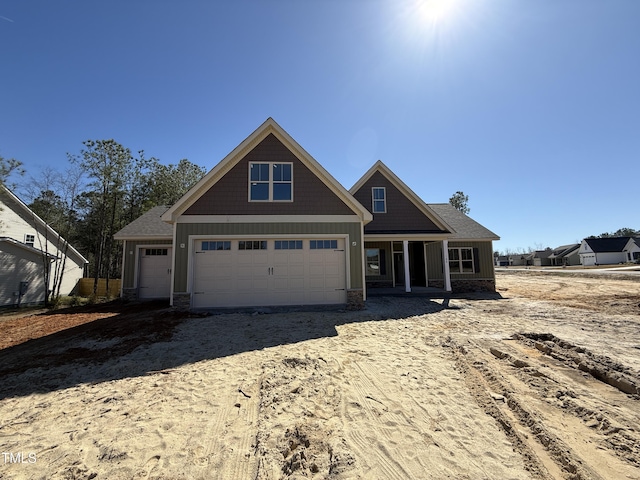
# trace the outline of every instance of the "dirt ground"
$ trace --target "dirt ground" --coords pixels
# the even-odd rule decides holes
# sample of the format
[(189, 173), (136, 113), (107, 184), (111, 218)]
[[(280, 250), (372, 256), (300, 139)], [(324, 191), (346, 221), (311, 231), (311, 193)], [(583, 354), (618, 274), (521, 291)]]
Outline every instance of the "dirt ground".
[(640, 282), (631, 280), (553, 276), (521, 272), (497, 274), (497, 294), (440, 300), (400, 297), (372, 297), (362, 312), (297, 312), (262, 314), (189, 315), (175, 313), (161, 304), (123, 305), (116, 303), (27, 316), (0, 316), (0, 478), (155, 478), (230, 478), (271, 479), (275, 478), (594, 479), (640, 479)]

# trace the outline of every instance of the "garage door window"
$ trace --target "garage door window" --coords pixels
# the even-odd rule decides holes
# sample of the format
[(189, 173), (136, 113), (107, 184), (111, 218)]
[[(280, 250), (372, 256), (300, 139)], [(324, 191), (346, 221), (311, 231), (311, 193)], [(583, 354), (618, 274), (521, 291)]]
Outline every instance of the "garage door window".
[(292, 250), (296, 249), (299, 250), (303, 248), (303, 244), (302, 240), (276, 240), (275, 243), (275, 250)]
[(145, 249), (145, 255), (148, 256), (164, 256), (168, 255), (168, 249)]
[(315, 249), (337, 249), (337, 240), (311, 240), (310, 243), (310, 249), (314, 250)]
[(239, 250), (266, 250), (267, 248), (267, 241), (240, 241), (239, 244)]
[(231, 248), (231, 241), (202, 241), (202, 251), (209, 251), (230, 250)]

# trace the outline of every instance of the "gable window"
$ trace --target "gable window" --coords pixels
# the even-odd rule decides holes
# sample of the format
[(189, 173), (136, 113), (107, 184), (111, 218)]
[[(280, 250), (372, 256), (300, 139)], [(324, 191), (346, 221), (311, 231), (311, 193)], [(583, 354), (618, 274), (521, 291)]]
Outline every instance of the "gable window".
[(464, 274), (469, 273), (475, 273), (474, 266), (473, 248), (469, 247), (462, 247), (458, 248), (448, 248), (449, 256), (449, 267), (451, 273), (460, 273)]
[(27, 246), (34, 247), (35, 241), (35, 235), (29, 234), (25, 234), (25, 243)]
[(249, 201), (267, 201), (265, 202), (278, 201), (289, 202), (293, 200), (292, 176), (293, 164), (289, 163), (263, 162), (251, 162), (249, 165)]
[(386, 192), (385, 187), (372, 187), (372, 205), (373, 213), (386, 213)]

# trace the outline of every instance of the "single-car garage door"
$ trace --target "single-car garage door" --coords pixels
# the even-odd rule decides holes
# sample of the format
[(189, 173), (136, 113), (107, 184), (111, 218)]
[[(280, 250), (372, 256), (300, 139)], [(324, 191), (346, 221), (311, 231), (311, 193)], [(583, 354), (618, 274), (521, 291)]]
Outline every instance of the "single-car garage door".
[(139, 286), (139, 299), (170, 298), (171, 265), (171, 248), (157, 248), (140, 248), (140, 255)]
[(286, 305), (340, 304), (346, 302), (346, 256), (344, 239), (264, 239), (208, 239), (195, 241), (193, 264), (193, 308)]

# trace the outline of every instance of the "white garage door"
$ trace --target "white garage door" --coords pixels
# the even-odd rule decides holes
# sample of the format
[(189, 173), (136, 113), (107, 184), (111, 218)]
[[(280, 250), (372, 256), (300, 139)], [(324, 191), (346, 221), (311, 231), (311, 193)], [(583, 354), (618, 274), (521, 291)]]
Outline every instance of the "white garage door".
[(193, 265), (193, 308), (286, 305), (339, 304), (346, 302), (346, 258), (344, 239), (294, 239), (200, 240), (195, 241)]
[(171, 248), (157, 248), (142, 248), (140, 256), (139, 291), (139, 298), (143, 299), (166, 298), (170, 298), (171, 262)]

